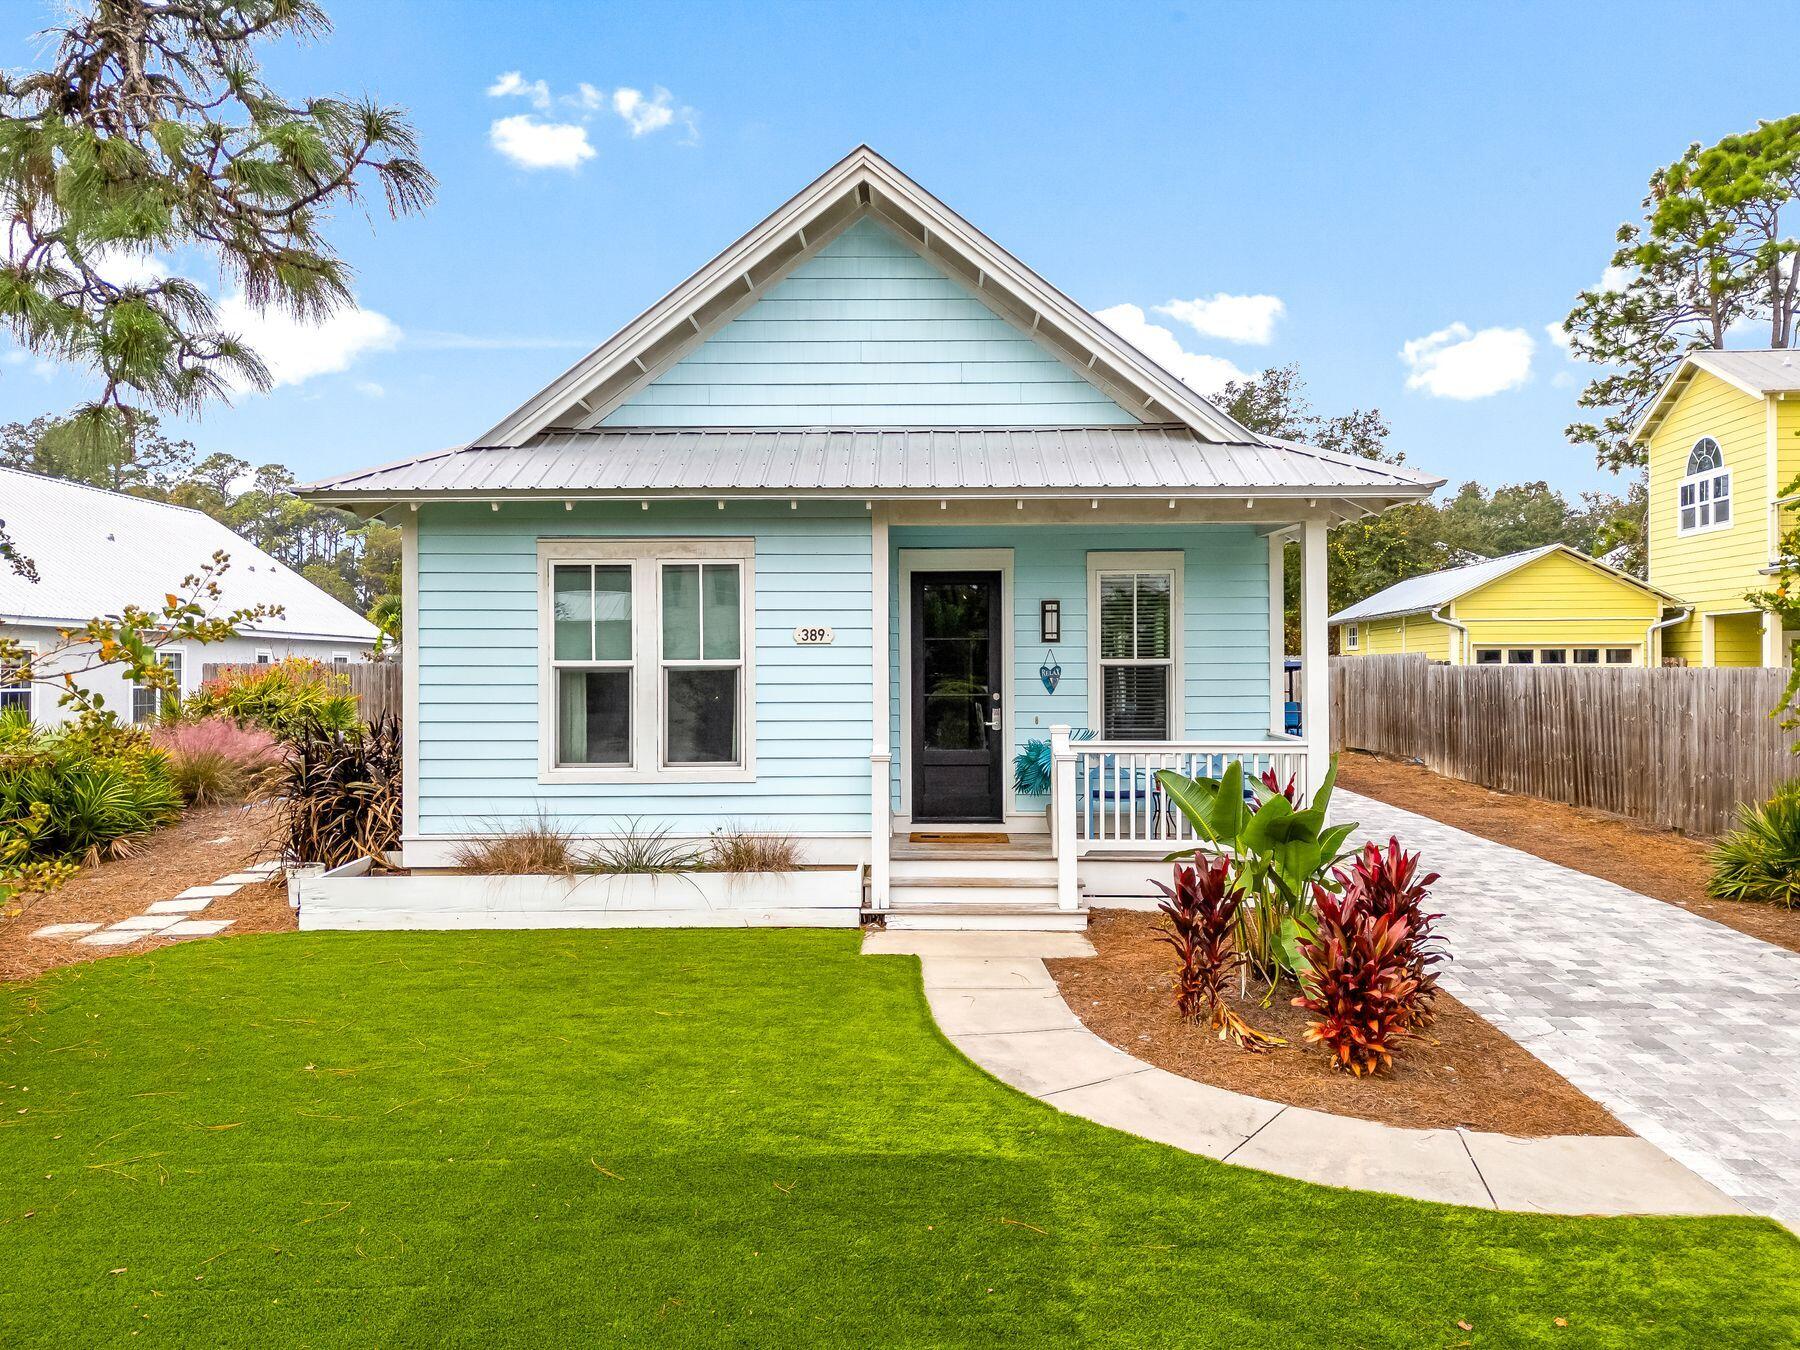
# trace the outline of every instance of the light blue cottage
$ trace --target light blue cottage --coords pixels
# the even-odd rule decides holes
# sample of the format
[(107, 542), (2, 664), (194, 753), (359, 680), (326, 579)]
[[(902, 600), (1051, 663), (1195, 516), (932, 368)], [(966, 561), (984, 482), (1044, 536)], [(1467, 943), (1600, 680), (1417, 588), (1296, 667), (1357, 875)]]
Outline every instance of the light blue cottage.
[[(1159, 766), (1215, 771), (1229, 758), (1315, 781), (1326, 759), (1324, 534), (1330, 523), (1429, 495), (1440, 479), (1256, 435), (1223, 414), (866, 147), (859, 148), (471, 445), (313, 484), (307, 496), (400, 523), (405, 538), (406, 863), (443, 867), (460, 841), (544, 813), (584, 837), (655, 828), (698, 838), (724, 826), (800, 837), (812, 862), (864, 868), (866, 905), (897, 925), (1003, 925), (1022, 916), (1079, 915), (1085, 895), (1133, 891), (1179, 829), (1152, 776)], [(1303, 739), (1283, 733), (1282, 562), (1288, 541), (1301, 543), (1306, 723)], [(1015, 759), (1036, 742), (1051, 790), (1015, 791)]]

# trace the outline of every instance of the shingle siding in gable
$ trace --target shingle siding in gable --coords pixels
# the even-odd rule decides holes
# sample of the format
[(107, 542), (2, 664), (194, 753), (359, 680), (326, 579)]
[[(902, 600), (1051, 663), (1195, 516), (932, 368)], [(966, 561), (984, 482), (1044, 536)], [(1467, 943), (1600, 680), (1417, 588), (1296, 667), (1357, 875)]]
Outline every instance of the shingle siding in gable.
[(1139, 420), (1026, 334), (993, 312), (956, 280), (939, 271), (884, 227), (866, 218), (844, 231), (743, 312), (605, 418), (612, 426), (961, 425), (1120, 425)]

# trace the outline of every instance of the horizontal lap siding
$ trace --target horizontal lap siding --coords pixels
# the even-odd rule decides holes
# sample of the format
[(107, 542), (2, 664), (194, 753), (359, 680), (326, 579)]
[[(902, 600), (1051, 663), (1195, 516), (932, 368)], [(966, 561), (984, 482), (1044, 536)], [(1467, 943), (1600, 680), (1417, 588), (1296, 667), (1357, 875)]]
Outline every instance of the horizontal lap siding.
[[(633, 817), (644, 827), (701, 834), (727, 823), (801, 833), (853, 833), (869, 826), (868, 750), (872, 679), (870, 528), (866, 514), (855, 507), (810, 507), (799, 513), (777, 505), (735, 504), (728, 512), (662, 504), (646, 514), (633, 504), (577, 503), (574, 510), (509, 505), (500, 513), (473, 507), (428, 507), (419, 514), (419, 597), (414, 636), (419, 656), (420, 829), (427, 835), (461, 834), (532, 816), (541, 807), (563, 826), (588, 835), (615, 832)], [(540, 537), (635, 538), (754, 537), (755, 668), (749, 729), (755, 740), (756, 780), (748, 783), (538, 784), (539, 736), (537, 546)], [(791, 631), (802, 622), (830, 625), (836, 640), (828, 647), (796, 648)]]
[(1544, 556), (1456, 600), (1454, 617), (1468, 625), (1474, 645), (1526, 646), (1531, 647), (1642, 646), (1648, 626), (1662, 616), (1661, 598), (1637, 586), (1558, 552)]
[[(1238, 526), (1148, 527), (907, 527), (891, 528), (890, 612), (892, 621), (890, 731), (894, 749), (893, 802), (901, 806), (900, 782), (911, 749), (901, 743), (901, 662), (906, 645), (900, 630), (900, 550), (1011, 548), (1014, 592), (1011, 607), (1015, 669), (1011, 683), (1014, 736), (1006, 772), (1010, 783), (1011, 755), (1031, 739), (1047, 739), (1050, 725), (1090, 726), (1088, 659), (1088, 559), (1090, 552), (1183, 551), (1183, 682), (1179, 738), (1262, 738), (1269, 730), (1268, 546), (1251, 528)], [(1039, 608), (1043, 599), (1061, 600), (1063, 641), (1047, 648), (1039, 639)], [(1047, 692), (1039, 674), (1049, 652), (1062, 670), (1055, 692)], [(1042, 810), (1045, 798), (1017, 797), (1016, 811)]]
[(960, 282), (944, 274), (877, 222), (866, 219), (846, 229), (744, 311), (606, 417), (613, 426), (1024, 425), (1130, 424), (1138, 420), (1024, 332), (993, 312)]

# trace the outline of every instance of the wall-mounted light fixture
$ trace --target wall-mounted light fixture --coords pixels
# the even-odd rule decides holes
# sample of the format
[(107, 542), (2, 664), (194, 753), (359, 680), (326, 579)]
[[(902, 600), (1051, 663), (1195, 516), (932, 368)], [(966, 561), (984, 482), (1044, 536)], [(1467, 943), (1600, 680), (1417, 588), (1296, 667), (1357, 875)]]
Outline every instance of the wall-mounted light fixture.
[(1060, 633), (1061, 621), (1061, 601), (1054, 599), (1045, 599), (1040, 602), (1040, 641), (1050, 644), (1059, 643), (1061, 639)]

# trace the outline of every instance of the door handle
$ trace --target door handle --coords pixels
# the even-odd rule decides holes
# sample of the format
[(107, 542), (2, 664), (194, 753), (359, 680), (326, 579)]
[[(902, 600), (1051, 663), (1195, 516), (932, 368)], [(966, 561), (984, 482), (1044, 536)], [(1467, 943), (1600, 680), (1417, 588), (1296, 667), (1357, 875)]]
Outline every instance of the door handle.
[(990, 717), (986, 723), (990, 730), (1002, 730), (1000, 699), (999, 693), (992, 694), (993, 703)]

